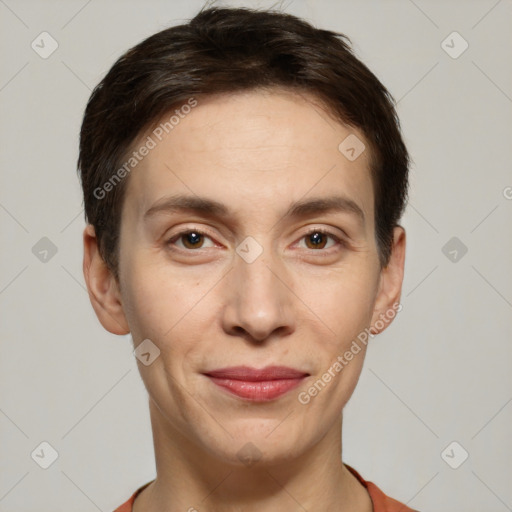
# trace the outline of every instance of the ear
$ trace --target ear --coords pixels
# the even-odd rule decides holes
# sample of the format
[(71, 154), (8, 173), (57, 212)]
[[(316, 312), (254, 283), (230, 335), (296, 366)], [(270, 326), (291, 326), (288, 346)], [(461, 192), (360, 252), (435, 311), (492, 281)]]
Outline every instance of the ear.
[(114, 334), (123, 335), (127, 334), (131, 332), (124, 314), (120, 293), (117, 281), (100, 254), (94, 228), (91, 224), (88, 224), (84, 230), (83, 237), (84, 251), (83, 268), (84, 276), (87, 287), (90, 300), (96, 314), (100, 322), (106, 330)]
[(372, 317), (370, 332), (373, 334), (378, 334), (386, 329), (401, 308), (400, 301), (404, 271), (405, 258), (406, 236), (405, 230), (400, 226), (395, 226), (393, 233), (393, 241), (390, 259), (387, 266), (381, 270), (379, 286)]

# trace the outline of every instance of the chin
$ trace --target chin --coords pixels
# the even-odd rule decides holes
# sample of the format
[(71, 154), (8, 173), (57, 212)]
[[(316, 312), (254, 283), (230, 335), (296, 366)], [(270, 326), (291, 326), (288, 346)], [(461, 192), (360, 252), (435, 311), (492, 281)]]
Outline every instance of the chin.
[[(240, 433), (235, 436), (228, 438), (226, 443), (218, 446), (213, 452), (216, 457), (233, 466), (250, 468), (254, 467), (271, 466), (286, 463), (299, 456), (306, 447), (303, 446), (304, 438), (292, 436), (289, 431), (284, 430), (281, 435), (277, 435), (277, 430), (268, 435), (266, 428), (258, 433)], [(209, 450), (213, 449), (210, 445)]]

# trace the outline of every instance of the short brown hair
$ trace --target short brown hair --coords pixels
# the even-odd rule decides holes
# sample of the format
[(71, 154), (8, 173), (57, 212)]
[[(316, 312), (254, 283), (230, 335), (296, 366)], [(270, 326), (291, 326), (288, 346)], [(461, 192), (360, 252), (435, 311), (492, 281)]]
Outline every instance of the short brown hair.
[(401, 135), (393, 98), (377, 78), (352, 52), (350, 39), (343, 34), (317, 28), (295, 16), (279, 11), (213, 7), (202, 10), (187, 23), (162, 30), (146, 39), (121, 56), (93, 91), (86, 107), (81, 129), (78, 164), (84, 197), (85, 220), (94, 226), (101, 256), (118, 280), (119, 240), (122, 206), (128, 179), (124, 179), (99, 200), (95, 192), (104, 185), (125, 160), (131, 145), (145, 130), (178, 105), (192, 97), (262, 88), (280, 87), (313, 94), (326, 105), (336, 119), (347, 125), (360, 129), (370, 146), (371, 174), (375, 198), (375, 232), (381, 267), (387, 266), (391, 251), (394, 228), (400, 219), (407, 199), (409, 156)]

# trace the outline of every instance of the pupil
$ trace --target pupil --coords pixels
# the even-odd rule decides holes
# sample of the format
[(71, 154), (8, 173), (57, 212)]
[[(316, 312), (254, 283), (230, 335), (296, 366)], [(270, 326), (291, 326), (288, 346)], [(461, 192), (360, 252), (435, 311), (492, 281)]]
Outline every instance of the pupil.
[(320, 244), (321, 242), (322, 241), (318, 239), (324, 235), (321, 233), (315, 233), (311, 235), (311, 239), (315, 240), (312, 242), (316, 245)]
[(307, 244), (312, 246), (314, 247), (323, 248), (325, 245), (324, 233), (318, 231), (311, 233), (308, 237), (307, 241), (308, 240)]
[(201, 240), (199, 240), (201, 235), (195, 232), (192, 232), (187, 235), (187, 241), (192, 245), (196, 245)]

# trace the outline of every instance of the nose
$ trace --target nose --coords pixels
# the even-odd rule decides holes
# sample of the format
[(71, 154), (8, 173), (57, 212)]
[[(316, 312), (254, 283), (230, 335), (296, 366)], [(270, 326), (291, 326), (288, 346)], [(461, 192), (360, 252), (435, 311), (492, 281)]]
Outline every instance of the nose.
[(293, 315), (294, 296), (289, 283), (290, 277), (285, 266), (279, 263), (278, 258), (270, 256), (270, 249), (266, 250), (253, 261), (249, 262), (237, 254), (233, 263), (234, 267), (226, 276), (225, 291), (226, 302), (223, 311), (223, 328), (229, 335), (241, 336), (251, 342), (260, 343), (272, 337), (280, 337), (291, 334), (295, 329), (296, 315)]

